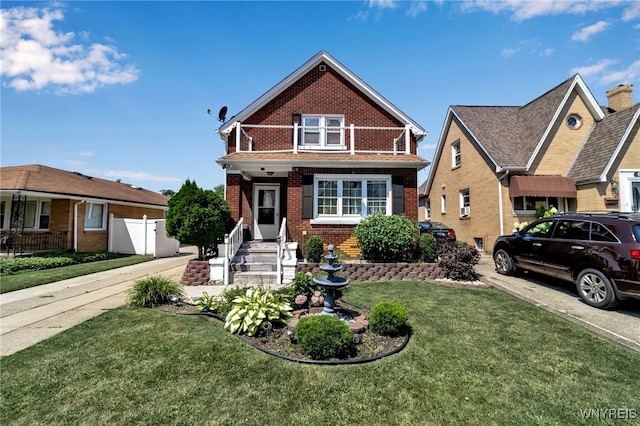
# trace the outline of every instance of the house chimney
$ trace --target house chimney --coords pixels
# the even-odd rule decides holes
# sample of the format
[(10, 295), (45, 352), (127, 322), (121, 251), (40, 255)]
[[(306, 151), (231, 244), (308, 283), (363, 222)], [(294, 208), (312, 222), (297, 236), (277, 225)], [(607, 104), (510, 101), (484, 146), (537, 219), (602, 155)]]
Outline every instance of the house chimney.
[(616, 111), (620, 111), (630, 107), (633, 105), (633, 84), (621, 84), (605, 92), (608, 100), (608, 105), (609, 109)]

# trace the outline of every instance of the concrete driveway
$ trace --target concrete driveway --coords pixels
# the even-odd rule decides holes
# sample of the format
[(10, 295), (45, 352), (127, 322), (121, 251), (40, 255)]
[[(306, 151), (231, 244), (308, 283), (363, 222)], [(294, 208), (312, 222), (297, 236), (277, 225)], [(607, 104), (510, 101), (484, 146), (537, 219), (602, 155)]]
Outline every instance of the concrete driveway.
[(481, 281), (532, 304), (562, 317), (586, 328), (605, 338), (640, 352), (640, 300), (628, 300), (612, 310), (605, 310), (594, 308), (582, 302), (578, 296), (574, 284), (532, 273), (527, 273), (517, 276), (504, 276), (496, 273), (491, 255), (483, 254), (476, 269), (480, 276)]

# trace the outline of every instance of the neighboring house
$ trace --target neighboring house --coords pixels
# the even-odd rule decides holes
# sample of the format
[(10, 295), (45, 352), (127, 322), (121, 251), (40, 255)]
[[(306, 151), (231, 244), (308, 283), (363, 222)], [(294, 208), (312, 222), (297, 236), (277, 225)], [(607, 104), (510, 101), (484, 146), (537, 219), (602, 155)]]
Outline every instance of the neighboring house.
[(310, 235), (319, 235), (326, 244), (334, 244), (345, 256), (358, 257), (360, 252), (353, 234), (355, 226), (372, 213), (403, 214), (416, 223), (418, 219), (418, 195), (417, 172), (430, 163), (417, 155), (417, 144), (427, 134), (418, 124), (324, 51), (320, 52), (221, 126), (217, 131), (226, 144), (226, 154), (216, 161), (225, 171), (225, 197), (231, 208), (234, 221), (243, 218), (246, 237), (256, 240), (273, 240), (278, 236), (284, 218), (286, 218), (287, 240), (297, 242), (299, 249), (303, 249)]
[(479, 250), (490, 250), (497, 236), (512, 233), (515, 222), (534, 221), (536, 208), (554, 206), (560, 211), (640, 211), (640, 104), (633, 105), (631, 84), (620, 85), (607, 92), (609, 107), (600, 107), (581, 77), (577, 74), (523, 106), (451, 106), (448, 111), (427, 181), (421, 186), (420, 203), (424, 215), (434, 221), (441, 221), (454, 228), (458, 239), (476, 246)]
[(130, 184), (105, 180), (81, 174), (40, 165), (0, 167), (0, 222), (3, 241), (3, 250), (7, 250), (7, 244), (18, 251), (61, 250), (73, 249), (80, 252), (105, 251), (108, 246), (108, 217), (112, 215), (117, 218), (142, 218), (146, 215), (148, 219), (163, 219), (168, 209), (168, 197)]

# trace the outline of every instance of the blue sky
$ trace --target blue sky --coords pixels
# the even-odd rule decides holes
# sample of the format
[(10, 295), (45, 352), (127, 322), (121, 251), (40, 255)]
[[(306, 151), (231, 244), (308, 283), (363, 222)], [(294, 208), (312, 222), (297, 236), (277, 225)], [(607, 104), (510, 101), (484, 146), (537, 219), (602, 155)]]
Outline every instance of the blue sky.
[[(223, 171), (214, 161), (224, 154), (224, 144), (215, 131), (220, 125), (216, 112), (225, 104), (230, 118), (323, 49), (430, 132), (419, 146), (419, 154), (431, 162), (449, 105), (524, 105), (578, 72), (601, 104), (606, 105), (605, 91), (624, 82), (640, 88), (640, 2), (632, 1), (307, 1), (242, 1), (232, 2), (206, 1), (16, 2), (3, 0), (1, 7), (1, 166), (37, 163), (112, 180), (117, 179), (153, 190), (178, 189), (186, 179), (195, 180), (200, 187), (211, 188), (223, 183)], [(419, 173), (420, 183), (427, 178), (428, 168)]]

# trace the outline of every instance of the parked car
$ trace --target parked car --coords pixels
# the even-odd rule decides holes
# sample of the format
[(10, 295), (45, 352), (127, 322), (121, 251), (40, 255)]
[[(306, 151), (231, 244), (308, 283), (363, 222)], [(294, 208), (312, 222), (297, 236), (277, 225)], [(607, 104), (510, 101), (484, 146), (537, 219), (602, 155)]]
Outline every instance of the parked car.
[(425, 221), (421, 221), (419, 224), (419, 230), (420, 234), (427, 233), (432, 235), (437, 238), (445, 238), (451, 240), (456, 240), (456, 235), (454, 230), (446, 225), (440, 222)]
[(640, 213), (614, 213), (604, 214), (568, 213), (540, 219), (526, 226), (523, 230), (512, 235), (498, 237), (494, 243), (493, 255), (496, 271), (501, 274), (507, 275), (522, 270), (532, 271), (575, 283), (579, 297), (586, 303), (597, 308), (609, 308), (615, 306), (620, 300), (628, 298), (640, 298)]

